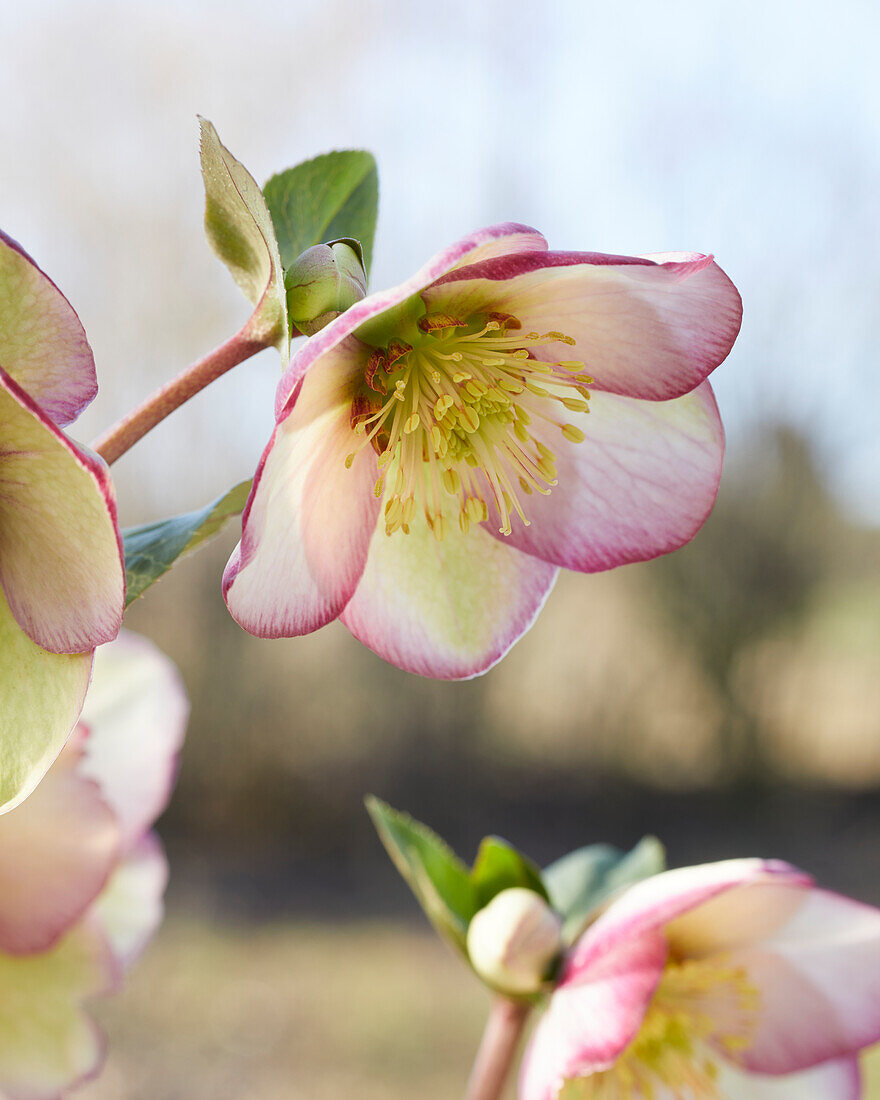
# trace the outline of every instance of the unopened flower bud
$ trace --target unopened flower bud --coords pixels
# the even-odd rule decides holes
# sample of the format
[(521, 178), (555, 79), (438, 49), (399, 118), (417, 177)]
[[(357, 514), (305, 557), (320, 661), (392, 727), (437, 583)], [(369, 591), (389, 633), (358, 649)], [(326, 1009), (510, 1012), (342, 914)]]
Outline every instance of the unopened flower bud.
[(329, 244), (322, 244), (311, 247), (301, 254), (285, 272), (288, 311), (291, 324), (307, 335), (312, 335), (366, 295), (366, 276), (359, 253), (351, 244), (344, 240)]
[(502, 891), (471, 920), (467, 936), (467, 948), (473, 968), (486, 982), (501, 992), (511, 994), (529, 994), (538, 992), (550, 977), (562, 949), (562, 921), (537, 892), (516, 886)]

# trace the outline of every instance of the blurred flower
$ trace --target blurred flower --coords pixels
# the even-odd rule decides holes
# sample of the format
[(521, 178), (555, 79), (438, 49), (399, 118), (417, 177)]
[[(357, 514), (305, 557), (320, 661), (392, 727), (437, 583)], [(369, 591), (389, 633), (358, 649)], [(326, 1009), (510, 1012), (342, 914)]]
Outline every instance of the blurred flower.
[(83, 999), (112, 990), (160, 923), (167, 870), (161, 846), (149, 829), (168, 801), (189, 708), (174, 666), (148, 641), (125, 633), (115, 643), (96, 652), (95, 677), (80, 724), (42, 782), (24, 803), (0, 818), (0, 1096), (52, 1100), (99, 1068), (103, 1053), (103, 1039), (82, 1008)]
[(93, 648), (115, 637), (121, 625), (124, 600), (124, 567), (112, 484), (104, 462), (71, 441), (59, 428), (69, 424), (93, 398), (97, 390), (92, 353), (76, 313), (58, 289), (15, 242), (0, 233), (0, 653), (0, 740), (5, 764), (0, 779), (0, 809), (8, 809), (28, 795), (54, 759), (77, 720), (88, 685)]
[(256, 474), (239, 544), (223, 577), (229, 610), (247, 631), (267, 638), (305, 634), (338, 617), (364, 643), (399, 668), (446, 679), (477, 675), (499, 659), (533, 622), (561, 566), (591, 572), (660, 555), (688, 541), (702, 525), (716, 497), (723, 451), (723, 432), (707, 376), (725, 357), (740, 329), (739, 294), (710, 257), (686, 253), (638, 258), (548, 251), (543, 236), (522, 226), (501, 225), (476, 232), (440, 253), (406, 283), (358, 302), (305, 343), (282, 379), (276, 398), (277, 425)]
[(487, 982), (501, 992), (516, 995), (536, 993), (544, 987), (562, 950), (562, 920), (538, 893), (524, 887), (513, 887), (501, 891), (471, 919), (467, 933), (467, 947), (470, 960), (476, 972)]
[(633, 886), (612, 903), (574, 946), (524, 1059), (520, 1083), (521, 1100), (626, 1096), (636, 1100), (657, 1100), (661, 1097), (824, 1100), (855, 1100), (862, 1095), (857, 1053), (880, 1038), (880, 911), (815, 887), (806, 875), (777, 861), (737, 860), (665, 872)]

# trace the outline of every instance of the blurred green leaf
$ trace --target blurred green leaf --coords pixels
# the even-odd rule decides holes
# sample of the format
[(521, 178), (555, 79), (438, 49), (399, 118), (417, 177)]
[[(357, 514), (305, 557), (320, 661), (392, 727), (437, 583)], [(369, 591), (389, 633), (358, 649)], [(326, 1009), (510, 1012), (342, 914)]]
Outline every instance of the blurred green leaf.
[(566, 943), (574, 943), (595, 914), (597, 909), (617, 891), (664, 870), (666, 865), (664, 847), (655, 837), (644, 837), (628, 854), (610, 845), (596, 844), (575, 850), (544, 869), (543, 878), (552, 905), (564, 918), (563, 938)]
[(477, 893), (478, 907), (483, 909), (500, 891), (515, 887), (525, 887), (537, 893), (547, 901), (549, 898), (537, 866), (502, 839), (490, 836), (482, 841), (470, 876)]
[(378, 209), (378, 174), (374, 157), (366, 151), (345, 150), (328, 153), (306, 161), (272, 177), (264, 188), (265, 199), (275, 227), (283, 265), (286, 269), (305, 250), (317, 244), (348, 238), (358, 241), (362, 249), (365, 269), (368, 274), (371, 261)]
[(138, 597), (153, 583), (169, 570), (177, 559), (216, 535), (232, 517), (241, 513), (244, 507), (252, 484), (251, 480), (241, 483), (204, 508), (152, 523), (123, 530), (127, 587), (126, 606)]
[(384, 845), (396, 867), (408, 884), (431, 922), (441, 935), (467, 956), (466, 937), (469, 922), (479, 908), (476, 889), (465, 866), (443, 840), (424, 825), (405, 814), (395, 810), (374, 796), (369, 796), (365, 801), (369, 813)]
[(256, 309), (247, 327), (254, 337), (276, 345), (285, 364), (289, 353), (289, 341), (283, 269), (272, 221), (260, 188), (244, 167), (222, 144), (212, 124), (200, 118), (201, 135), (200, 150), (206, 198), (205, 229), (211, 247), (228, 268), (239, 287)]

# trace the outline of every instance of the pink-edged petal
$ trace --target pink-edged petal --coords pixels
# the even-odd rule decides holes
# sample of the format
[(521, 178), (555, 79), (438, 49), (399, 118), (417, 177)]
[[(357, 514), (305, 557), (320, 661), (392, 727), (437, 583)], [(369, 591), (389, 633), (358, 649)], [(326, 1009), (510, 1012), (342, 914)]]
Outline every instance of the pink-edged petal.
[(103, 888), (118, 858), (119, 834), (115, 816), (104, 800), (96, 783), (80, 774), (78, 766), (83, 755), (82, 736), (71, 740), (34, 792), (20, 805), (0, 818), (0, 951), (12, 954), (27, 954), (46, 950), (81, 917)]
[[(782, 1076), (771, 1076), (743, 1071), (723, 1061), (718, 1062), (719, 1073), (716, 1082), (719, 1096), (727, 1100), (860, 1100), (862, 1093), (862, 1076), (856, 1059), (839, 1059), (804, 1071)], [(656, 1093), (655, 1100), (676, 1100), (674, 1094), (662, 1092)]]
[(63, 426), (72, 422), (97, 394), (97, 384), (93, 355), (79, 318), (63, 294), (18, 243), (0, 231), (0, 365), (42, 408), (55, 423)]
[(163, 897), (168, 878), (168, 865), (161, 845), (155, 834), (147, 833), (117, 868), (95, 905), (93, 913), (103, 926), (112, 949), (120, 965), (126, 969), (136, 961), (160, 925), (164, 912)]
[(493, 540), (483, 529), (474, 526), (465, 536), (453, 519), (445, 538), (438, 542), (421, 517), (415, 517), (408, 535), (400, 531), (388, 537), (381, 522), (373, 537), (364, 573), (354, 595), (339, 618), (357, 638), (388, 662), (412, 673), (442, 679), (463, 679), (479, 675), (495, 664), (532, 625), (556, 578), (557, 569)]
[(791, 919), (772, 936), (753, 947), (745, 947), (728, 955), (734, 963), (746, 966), (750, 982), (758, 988), (761, 998), (760, 1026), (753, 1043), (743, 1054), (744, 1064), (755, 1071), (777, 1074), (803, 1069), (832, 1058), (851, 1055), (880, 1040), (880, 910), (826, 891), (813, 889)]
[(782, 861), (755, 859), (736, 859), (667, 871), (644, 880), (627, 889), (580, 938), (569, 957), (561, 980), (566, 983), (586, 980), (597, 963), (607, 952), (628, 939), (640, 937), (650, 931), (660, 929), (714, 898), (736, 888), (771, 881), (809, 885), (812, 879)]
[(80, 773), (95, 781), (119, 821), (123, 850), (133, 845), (165, 809), (172, 789), (189, 714), (189, 701), (176, 667), (151, 641), (124, 630), (117, 640), (96, 650), (92, 683), (80, 718), (88, 733)]
[(661, 933), (651, 932), (620, 944), (604, 955), (594, 968), (588, 982), (559, 987), (552, 996), (548, 1009), (539, 1022), (522, 1063), (519, 1091), (520, 1100), (554, 1100), (566, 1080), (589, 1075), (609, 1068), (638, 1032), (648, 1005), (662, 975), (667, 956), (667, 946)]
[(98, 922), (85, 919), (49, 951), (29, 956), (0, 956), (0, 1094), (7, 1100), (58, 1100), (98, 1071), (105, 1055), (102, 1034), (81, 1007), (84, 1000), (110, 990), (118, 979), (118, 969)]
[(535, 352), (538, 358), (583, 360), (600, 389), (643, 399), (668, 400), (693, 390), (725, 359), (735, 340), (741, 324), (741, 300), (733, 284), (709, 256), (691, 253), (665, 254), (659, 263), (648, 257), (621, 257), (592, 253), (532, 252), (505, 256), (446, 273), (421, 295), (430, 309), (463, 316), (486, 311), (510, 312), (520, 320), (524, 331), (560, 331), (577, 342), (574, 348), (555, 343)]
[(666, 935), (672, 949), (678, 957), (700, 958), (729, 952), (744, 946), (751, 946), (772, 936), (790, 922), (811, 894), (811, 887), (800, 880), (789, 882), (783, 878), (779, 881), (768, 880), (751, 883), (723, 893), (690, 910), (666, 925)]
[[(579, 445), (566, 440), (558, 429), (540, 426), (535, 418), (530, 430), (540, 435), (556, 456), (557, 483), (546, 497), (536, 493), (523, 500), (530, 527), (514, 520), (510, 536), (497, 535), (523, 551), (564, 568), (592, 572), (655, 557), (688, 543), (705, 521), (716, 499), (724, 453), (724, 435), (714, 396), (707, 382), (692, 393), (669, 402), (650, 402), (604, 393), (595, 393), (590, 414), (565, 412), (566, 421), (580, 428), (587, 438)], [(497, 520), (489, 525), (494, 534), (499, 528)]]
[[(317, 360), (364, 325), (375, 323), (387, 311), (396, 310), (444, 274), (469, 261), (472, 256), (502, 255), (512, 249), (522, 250), (527, 254), (534, 254), (547, 247), (544, 239), (536, 230), (514, 223), (503, 223), (475, 231), (437, 253), (408, 280), (390, 289), (367, 296), (309, 339), (295, 357), (280, 381), (276, 395), (276, 416), (280, 416), (290, 397), (305, 374)], [(420, 299), (417, 303), (417, 316), (425, 311)]]
[(456, 264), (452, 271), (467, 266), (484, 262), (503, 256), (535, 252), (547, 252), (549, 247), (547, 241), (541, 233), (529, 227), (510, 223), (506, 225), (495, 226), (481, 232), (489, 232), (496, 234), (468, 251)]
[(12, 379), (0, 368), (0, 580), (12, 613), (29, 636), (45, 649), (58, 653), (84, 652), (115, 637), (122, 623), (125, 584), (122, 545), (117, 523), (115, 497), (107, 466), (99, 459), (75, 446)]
[(377, 476), (376, 455), (369, 445), (360, 449), (349, 469), (345, 457), (356, 450), (364, 439), (350, 430), (350, 383), (330, 354), (303, 382), (288, 414), (278, 423), (261, 460), (243, 518), (243, 537), (225, 569), (222, 588), (231, 614), (248, 632), (263, 637), (295, 636), (311, 632), (336, 618), (355, 590), (362, 573), (380, 504), (373, 491)]
[(18, 805), (31, 793), (50, 767), (76, 724), (88, 689), (92, 663), (92, 654), (57, 655), (46, 651), (34, 643), (17, 624), (0, 587), (0, 701), (0, 745), (2, 749), (2, 766), (0, 770), (0, 814), (8, 812)]

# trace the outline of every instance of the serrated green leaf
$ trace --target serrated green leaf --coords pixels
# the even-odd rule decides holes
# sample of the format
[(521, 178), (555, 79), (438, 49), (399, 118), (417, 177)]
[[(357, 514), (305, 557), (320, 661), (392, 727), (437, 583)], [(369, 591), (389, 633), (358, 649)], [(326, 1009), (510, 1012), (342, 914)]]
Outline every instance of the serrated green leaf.
[(252, 336), (277, 347), (285, 364), (289, 355), (289, 336), (282, 263), (272, 221), (260, 188), (244, 167), (221, 143), (214, 127), (209, 121), (200, 118), (201, 135), (200, 146), (202, 170), (206, 194), (205, 229), (211, 247), (227, 267), (238, 285), (255, 309), (247, 328)]
[(274, 224), (283, 265), (286, 269), (303, 252), (314, 245), (344, 238), (353, 238), (361, 244), (365, 270), (369, 274), (378, 210), (378, 175), (374, 157), (366, 151), (346, 150), (328, 153), (306, 161), (272, 177), (264, 188), (265, 199)]
[(127, 587), (126, 604), (128, 605), (171, 568), (175, 561), (218, 533), (232, 517), (241, 513), (244, 507), (252, 484), (251, 480), (240, 483), (204, 508), (145, 525), (126, 529), (122, 532), (124, 543)]
[(479, 909), (485, 907), (497, 894), (506, 889), (516, 887), (524, 887), (534, 891), (546, 900), (549, 898), (537, 866), (505, 841), (490, 835), (482, 840), (470, 877), (476, 889)]
[(371, 796), (366, 799), (366, 805), (380, 838), (399, 872), (409, 885), (430, 921), (441, 935), (466, 955), (466, 937), (468, 924), (479, 907), (476, 888), (470, 879), (468, 870), (446, 843), (428, 828), (408, 815), (395, 810), (377, 798)]
[(544, 869), (542, 876), (553, 908), (564, 917), (563, 940), (573, 944), (594, 917), (598, 908), (618, 890), (665, 870), (665, 850), (657, 838), (647, 836), (628, 853), (606, 844), (596, 844), (573, 851)]

